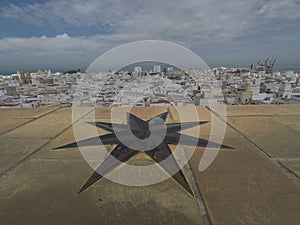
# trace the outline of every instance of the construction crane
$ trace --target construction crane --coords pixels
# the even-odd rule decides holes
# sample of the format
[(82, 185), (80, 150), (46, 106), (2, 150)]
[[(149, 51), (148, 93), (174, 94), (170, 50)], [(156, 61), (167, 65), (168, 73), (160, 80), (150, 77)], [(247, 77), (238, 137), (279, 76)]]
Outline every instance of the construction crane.
[(266, 69), (266, 73), (268, 74), (272, 73), (272, 70), (275, 64), (276, 60), (277, 59), (273, 56), (270, 60), (268, 59), (265, 65)]
[(264, 72), (268, 74), (272, 73), (272, 70), (276, 62), (276, 58), (274, 56), (270, 59), (271, 58), (267, 58), (264, 62), (263, 64), (260, 59), (259, 61), (258, 61), (255, 68), (258, 71), (266, 71)]

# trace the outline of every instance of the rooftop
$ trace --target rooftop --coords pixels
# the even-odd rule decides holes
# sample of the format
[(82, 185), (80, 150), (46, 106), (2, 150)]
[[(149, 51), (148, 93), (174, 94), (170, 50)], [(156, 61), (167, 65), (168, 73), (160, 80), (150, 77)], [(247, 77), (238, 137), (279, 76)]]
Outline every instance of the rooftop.
[[(250, 106), (227, 106), (227, 127), (223, 144), (234, 148), (230, 150), (221, 149), (216, 159), (208, 169), (202, 172), (198, 170), (199, 162), (205, 149), (198, 146), (188, 165), (183, 169), (195, 194), (194, 198), (189, 194), (171, 178), (154, 185), (139, 187), (124, 186), (103, 178), (78, 196), (77, 192), (93, 171), (83, 158), (78, 148), (74, 148), (55, 152), (54, 148), (75, 141), (72, 126), (72, 108), (49, 107), (30, 109), (0, 108), (0, 224), (128, 224), (132, 225), (147, 224), (221, 224), (263, 224), (278, 225), (299, 223), (300, 217), (300, 105), (252, 105)], [(89, 126), (86, 122), (94, 118), (98, 121), (110, 121), (110, 108), (80, 108), (81, 116), (75, 123), (88, 131)], [(133, 108), (132, 113), (145, 119), (166, 111), (165, 107)], [(211, 109), (204, 107), (196, 107), (200, 120), (211, 121), (212, 117)], [(205, 139), (210, 135), (211, 123), (201, 125), (200, 136)], [(175, 108), (171, 108), (167, 121), (180, 122)], [(132, 159), (130, 163), (144, 162), (150, 160), (142, 155)], [(117, 108), (119, 115), (123, 115), (124, 108)], [(189, 113), (190, 108), (185, 108), (184, 113)], [(99, 127), (98, 132), (104, 134)]]

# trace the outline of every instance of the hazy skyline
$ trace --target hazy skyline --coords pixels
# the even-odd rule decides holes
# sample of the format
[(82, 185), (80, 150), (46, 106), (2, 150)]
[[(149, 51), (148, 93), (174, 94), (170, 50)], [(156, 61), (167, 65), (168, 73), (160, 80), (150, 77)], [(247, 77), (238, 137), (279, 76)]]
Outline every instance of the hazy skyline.
[(290, 64), (299, 65), (300, 51), (300, 44), (299, 40), (300, 32), (300, 1), (296, 0), (249, 1), (231, 0), (227, 1), (215, 0), (162, 1), (158, 0), (151, 1), (103, 0), (89, 0), (85, 1), (75, 0), (54, 0), (50, 1), (40, 0), (1, 0), (0, 5), (0, 74), (14, 71), (18, 69), (29, 70), (50, 68), (54, 70), (85, 69), (100, 55), (113, 47), (133, 41), (149, 39), (169, 41), (177, 43), (192, 50), (205, 60), (209, 66), (223, 65), (238, 66), (246, 66), (273, 55), (278, 58), (278, 63), (283, 65)]

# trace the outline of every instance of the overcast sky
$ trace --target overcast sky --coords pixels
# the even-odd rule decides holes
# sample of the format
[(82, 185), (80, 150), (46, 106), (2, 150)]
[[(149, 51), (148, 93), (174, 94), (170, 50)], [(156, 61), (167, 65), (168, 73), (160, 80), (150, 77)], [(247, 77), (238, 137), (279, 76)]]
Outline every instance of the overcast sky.
[(209, 66), (224, 65), (240, 66), (249, 65), (270, 56), (277, 56), (279, 64), (300, 64), (300, 0), (195, 0), (150, 0), (146, 1), (128, 0), (23, 0), (0, 0), (0, 73), (12, 72), (18, 69), (30, 70), (51, 68), (55, 70), (75, 69), (79, 68), (84, 69), (96, 58), (106, 51), (121, 44), (139, 40), (152, 39), (170, 41), (191, 49), (206, 61)]

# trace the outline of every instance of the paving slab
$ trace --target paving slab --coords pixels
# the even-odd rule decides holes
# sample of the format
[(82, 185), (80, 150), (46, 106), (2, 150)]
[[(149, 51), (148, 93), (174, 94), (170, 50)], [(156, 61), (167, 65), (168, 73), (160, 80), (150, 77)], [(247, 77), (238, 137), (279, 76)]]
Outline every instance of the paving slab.
[(300, 133), (296, 130), (289, 127), (275, 120), (271, 117), (265, 116), (259, 117), (228, 117), (227, 122), (240, 132), (256, 144), (260, 148), (271, 157), (278, 158), (282, 158), (286, 157), (288, 158), (293, 157), (300, 158), (300, 141), (299, 137)]
[(285, 104), (281, 105), (278, 105), (281, 107), (289, 110), (293, 110), (297, 115), (300, 115), (300, 104)]
[(196, 224), (201, 225), (203, 224), (197, 203), (197, 201), (184, 191), (171, 179), (165, 181), (159, 184), (143, 187), (132, 187), (120, 185), (109, 181), (105, 179), (99, 181), (89, 189), (79, 195), (76, 194), (83, 183), (93, 171), (84, 163), (76, 162), (50, 162), (28, 161), (17, 169), (13, 174), (3, 180), (0, 184), (0, 224), (5, 225), (20, 224), (42, 225), (63, 224), (118, 224), (131, 225), (152, 224), (177, 225), (187, 224), (192, 225)]
[(59, 108), (55, 106), (51, 106), (49, 107), (30, 108), (1, 108), (0, 111), (0, 118), (11, 118), (13, 119), (28, 118), (32, 119), (37, 118), (50, 112), (54, 111), (58, 109)]
[(300, 178), (300, 160), (295, 161), (297, 160), (293, 161), (280, 161), (280, 165), (281, 164), (284, 166), (299, 178)]
[(19, 162), (26, 158), (35, 151), (48, 142), (48, 140), (37, 139), (33, 141), (32, 139), (19, 139), (5, 138), (1, 137), (0, 140), (1, 145), (0, 146), (0, 174), (1, 174), (6, 171), (13, 167)]
[[(59, 159), (77, 159), (84, 160), (78, 148), (73, 148), (61, 149), (55, 150), (55, 148), (59, 147), (85, 139), (93, 137), (98, 137), (96, 136), (107, 134), (108, 132), (102, 129), (96, 127), (87, 123), (93, 121), (90, 119), (82, 119), (77, 122), (73, 125), (64, 131), (57, 137), (52, 140), (39, 151), (32, 155), (31, 158), (36, 158)], [(74, 132), (76, 135), (77, 131), (80, 135), (74, 136)], [(92, 148), (97, 151), (98, 146)]]
[(296, 115), (298, 116), (274, 116), (273, 119), (287, 126), (297, 130), (300, 131), (300, 115)]
[(227, 116), (255, 116), (274, 115), (297, 115), (300, 113), (297, 111), (293, 110), (289, 107), (282, 107), (278, 105), (228, 105), (227, 104), (226, 109)]
[[(200, 127), (196, 127), (185, 130), (181, 132), (181, 133), (193, 136), (197, 135), (202, 136), (210, 136), (208, 135), (217, 136), (224, 136), (225, 134), (228, 136), (236, 136), (237, 132), (232, 129), (228, 129), (226, 122), (221, 119), (226, 119), (226, 117), (220, 118), (215, 114), (210, 111), (205, 107), (201, 106), (198, 106), (194, 108), (190, 107), (176, 107), (170, 108), (170, 110), (174, 118), (173, 118), (175, 122), (181, 122), (202, 121), (206, 121), (207, 123), (206, 124), (202, 124)], [(179, 115), (181, 115), (181, 119)], [(196, 114), (195, 112), (196, 109)]]
[(0, 118), (0, 135), (15, 128), (20, 126), (26, 123), (27, 123), (33, 119), (6, 119)]
[(217, 225), (232, 224), (236, 225), (257, 224), (271, 225), (292, 224), (298, 224), (300, 220), (300, 189), (299, 185), (285, 174), (270, 160), (258, 153), (245, 139), (237, 137), (226, 137), (224, 143), (234, 148), (234, 150), (228, 151), (220, 151), (215, 161), (211, 164), (209, 168), (203, 172), (198, 171), (199, 162), (204, 152), (196, 151), (190, 162), (194, 175), (213, 225)]
[[(5, 134), (4, 135), (4, 136), (9, 137), (13, 137), (42, 138), (53, 138), (55, 137), (61, 132), (67, 128), (72, 124), (72, 109), (70, 108), (62, 108), (43, 117), (37, 119), (32, 122), (12, 131)], [(84, 113), (88, 113), (90, 109), (84, 108), (79, 108), (78, 111), (82, 111), (82, 115), (84, 115)]]

